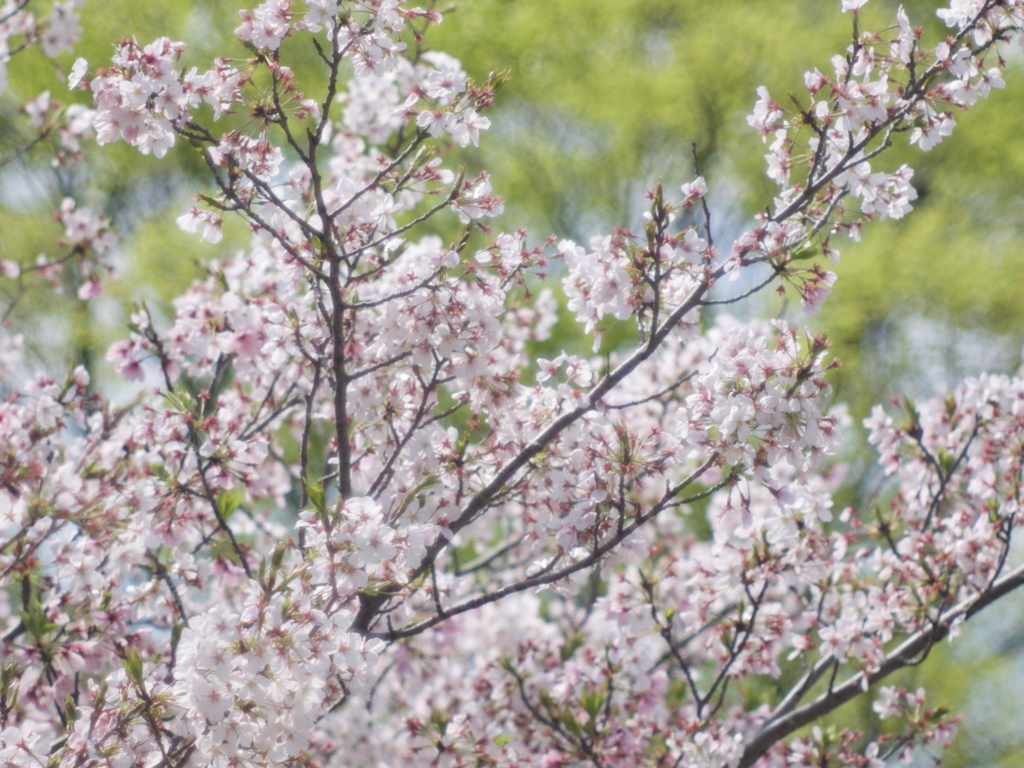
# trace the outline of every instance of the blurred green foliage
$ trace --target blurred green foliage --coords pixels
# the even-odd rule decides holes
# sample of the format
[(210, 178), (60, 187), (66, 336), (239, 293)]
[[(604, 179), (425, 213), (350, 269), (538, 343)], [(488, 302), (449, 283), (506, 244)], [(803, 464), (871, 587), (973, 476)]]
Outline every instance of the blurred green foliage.
[[(765, 175), (764, 144), (744, 122), (763, 83), (782, 104), (802, 90), (802, 73), (814, 67), (831, 74), (831, 56), (843, 52), (851, 40), (853, 16), (839, 14), (839, 2), (800, 0), (753, 3), (735, 0), (481, 0), (464, 3), (447, 16), (434, 43), (459, 55), (469, 73), (481, 79), (490, 70), (510, 69), (512, 76), (492, 117), (495, 127), (472, 160), (491, 171), (514, 222), (528, 221), (537, 240), (551, 232), (584, 240), (615, 225), (637, 226), (644, 207), (643, 192), (663, 177), (667, 190), (693, 177), (692, 144), (708, 182), (717, 240), (727, 242), (776, 191)], [(1024, 291), (1016, 277), (1024, 266), (1021, 232), (1024, 201), (1024, 78), (1016, 62), (1005, 73), (1007, 88), (958, 118), (954, 137), (927, 154), (903, 143), (878, 162), (890, 169), (909, 163), (920, 197), (911, 216), (866, 226), (862, 243), (837, 242), (843, 253), (832, 300), (814, 317), (768, 296), (761, 310), (786, 313), (795, 322), (828, 329), (834, 351), (845, 363), (833, 380), (838, 398), (848, 403), (857, 424), (874, 403), (907, 390), (924, 397), (956, 378), (993, 366), (1007, 368), (1019, 364)], [(991, 651), (991, 634), (966, 630), (961, 651), (945, 644), (932, 650), (931, 661), (890, 681), (913, 690), (924, 684), (931, 692), (929, 703), (968, 712), (968, 723), (942, 764), (949, 766), (1016, 766), (1024, 763), (1024, 744), (1015, 732), (995, 726), (1014, 689), (998, 682), (1023, 673), (1020, 653)], [(947, 32), (934, 13), (941, 2), (903, 2), (913, 24), (924, 26), (924, 41), (939, 42)], [(882, 727), (864, 699), (837, 712), (828, 724), (875, 733)], [(864, 28), (882, 29), (893, 22), (899, 3), (875, 1), (860, 13)], [(851, 503), (868, 491), (866, 483), (840, 495)], [(932, 347), (933, 370), (921, 371), (925, 347)], [(867, 456), (853, 461), (855, 470), (870, 465)], [(770, 689), (750, 693), (772, 699)]]
[[(582, 240), (615, 224), (636, 226), (644, 207), (643, 192), (663, 176), (667, 189), (693, 177), (692, 144), (711, 187), (711, 203), (721, 243), (770, 199), (775, 187), (765, 176), (764, 145), (744, 121), (761, 83), (782, 103), (802, 91), (802, 73), (814, 67), (830, 74), (830, 58), (850, 44), (853, 16), (839, 13), (839, 3), (816, 0), (752, 3), (741, 0), (587, 0), (482, 0), (463, 4), (448, 15), (433, 42), (458, 53), (468, 71), (480, 78), (492, 69), (509, 69), (513, 75), (493, 116), (495, 127), (475, 159), (490, 170), (508, 201), (511, 222), (528, 221), (537, 238), (552, 232)], [(846, 363), (835, 379), (838, 397), (849, 403), (857, 420), (902, 384), (911, 371), (887, 354), (895, 320), (909, 312), (933, 319), (938, 337), (924, 341), (942, 346), (953, 326), (988, 329), (1017, 350), (1024, 311), (1014, 276), (1024, 264), (1020, 235), (1024, 197), (1024, 94), (1019, 65), (1012, 62), (1006, 73), (1008, 88), (957, 119), (959, 126), (953, 138), (927, 154), (908, 146), (895, 147), (881, 163), (888, 168), (910, 163), (920, 198), (909, 218), (866, 226), (863, 243), (839, 243), (843, 256), (833, 300), (813, 320), (798, 310), (789, 313), (793, 320), (829, 329), (835, 352)], [(904, 2), (913, 23), (924, 27), (924, 42), (941, 40), (947, 32), (934, 13), (940, 2)], [(898, 2), (872, 2), (860, 13), (864, 28), (883, 29), (895, 19)], [(952, 365), (951, 375), (977, 372), (974, 367)], [(1006, 353), (978, 363), (1006, 365)], [(768, 300), (764, 312), (780, 311), (779, 304)]]

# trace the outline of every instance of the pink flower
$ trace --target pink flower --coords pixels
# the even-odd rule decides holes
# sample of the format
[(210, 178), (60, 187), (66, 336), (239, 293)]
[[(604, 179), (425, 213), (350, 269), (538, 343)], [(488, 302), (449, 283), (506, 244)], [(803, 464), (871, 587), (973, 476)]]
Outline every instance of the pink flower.
[(95, 278), (91, 278), (82, 283), (77, 292), (78, 298), (82, 300), (91, 300), (101, 295), (104, 289), (101, 281)]
[(77, 88), (82, 82), (88, 70), (88, 62), (83, 58), (77, 58), (72, 67), (68, 80), (68, 87), (73, 90)]

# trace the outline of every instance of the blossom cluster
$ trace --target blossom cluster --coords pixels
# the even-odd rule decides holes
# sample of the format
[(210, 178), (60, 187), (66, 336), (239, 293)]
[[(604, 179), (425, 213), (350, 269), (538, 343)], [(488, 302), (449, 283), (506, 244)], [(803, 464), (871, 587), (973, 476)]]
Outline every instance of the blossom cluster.
[(4, 92), (9, 84), (8, 68), (13, 55), (23, 50), (29, 45), (38, 45), (45, 56), (53, 58), (64, 52), (72, 50), (80, 35), (80, 18), (79, 9), (85, 0), (56, 0), (49, 9), (49, 14), (41, 18), (28, 7), (29, 3), (24, 0), (5, 0), (0, 7), (0, 93)]
[[(912, 184), (913, 170), (904, 165), (892, 171), (880, 170), (875, 160), (899, 132), (910, 131), (910, 142), (928, 151), (952, 133), (955, 124), (954, 111), (962, 111), (1005, 84), (1000, 74), (1002, 45), (1020, 46), (1019, 28), (1024, 10), (1019, 2), (970, 0), (939, 11), (939, 17), (952, 29), (949, 37), (930, 48), (922, 43), (920, 27), (914, 27), (901, 6), (894, 26), (881, 33), (862, 31), (845, 53), (832, 57), (832, 77), (816, 69), (804, 75), (805, 98), (794, 97), (795, 109), (787, 113), (763, 86), (757, 90), (759, 98), (747, 120), (769, 146), (767, 157), (768, 175), (780, 187), (772, 209), (761, 217), (764, 226), (800, 227), (785, 244), (789, 253), (800, 255), (792, 246), (810, 234), (823, 236), (822, 249), (833, 258), (839, 257), (828, 236), (841, 231), (858, 238), (861, 225), (867, 220), (904, 217), (918, 195)], [(787, 265), (786, 279), (799, 287), (805, 306), (814, 307), (827, 296), (836, 277), (819, 269)], [(766, 259), (777, 268), (777, 259), (753, 237), (748, 237), (733, 254), (734, 264)], [(843, 2), (843, 11), (857, 11), (864, 2)], [(854, 210), (847, 198), (858, 200), (859, 210)]]

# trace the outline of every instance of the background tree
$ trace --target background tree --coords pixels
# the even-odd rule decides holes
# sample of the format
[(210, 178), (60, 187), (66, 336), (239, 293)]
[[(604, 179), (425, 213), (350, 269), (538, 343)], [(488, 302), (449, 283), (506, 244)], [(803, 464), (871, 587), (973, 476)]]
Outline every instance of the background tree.
[[(760, 143), (750, 140), (744, 120), (751, 94), (762, 82), (779, 95), (791, 91), (809, 61), (824, 62), (850, 32), (823, 3), (660, 2), (523, 2), (460, 5), (438, 31), (447, 46), (458, 49), (469, 71), (508, 68), (513, 74), (496, 107), (495, 123), (502, 140), (483, 143), (479, 162), (494, 171), (516, 212), (542, 231), (571, 232), (582, 239), (600, 223), (635, 222), (640, 213), (636, 192), (660, 177), (681, 177), (692, 169), (691, 142), (717, 194), (715, 214), (739, 227), (769, 193)], [(1010, 370), (1019, 363), (1022, 320), (1018, 284), (1004, 276), (1022, 268), (1020, 218), (1024, 148), (1014, 137), (1020, 135), (1024, 94), (1012, 85), (1021, 77), (1016, 62), (1008, 70), (1007, 109), (987, 104), (959, 126), (957, 139), (915, 156), (897, 146), (895, 153), (915, 168), (915, 215), (865, 228), (862, 242), (845, 245), (832, 298), (810, 323), (826, 329), (843, 366), (833, 374), (838, 399), (850, 404), (856, 427), (872, 405), (899, 391), (926, 397), (966, 375), (987, 369)], [(996, 736), (998, 719), (979, 714), (1013, 706), (1014, 686), (1001, 683), (1021, 676), (1015, 613), (1000, 627), (987, 626), (971, 639), (987, 652), (954, 656), (933, 679), (926, 667), (916, 673), (979, 716), (969, 718), (957, 746), (943, 757), (946, 765), (1019, 765), (1024, 747), (1016, 735)], [(867, 28), (883, 27), (901, 4), (930, 36), (944, 34), (933, 2), (871, 3), (860, 12)], [(843, 498), (866, 500), (876, 485), (869, 480)], [(484, 32), (498, 22), (504, 32), (496, 39)], [(969, 661), (987, 658), (981, 671)]]
[[(448, 16), (438, 35), (449, 48), (457, 45), (469, 71), (508, 68), (514, 73), (499, 103), (501, 140), (483, 145), (479, 162), (501, 176), (517, 209), (538, 230), (587, 236), (597, 223), (635, 222), (640, 214), (636, 194), (661, 176), (678, 177), (692, 171), (691, 143), (696, 143), (703, 169), (723, 190), (720, 215), (740, 224), (771, 193), (763, 173), (763, 148), (749, 139), (743, 118), (757, 84), (784, 95), (794, 87), (810, 60), (824, 62), (849, 34), (849, 27), (836, 22), (827, 4), (801, 1), (754, 6), (741, 2), (594, 2), (526, 0), (465, 5)], [(995, 364), (1003, 367), (1017, 363), (1021, 318), (1015, 287), (997, 275), (1019, 267), (1020, 174), (1011, 171), (1024, 163), (1024, 151), (1014, 139), (1020, 132), (1021, 94), (1007, 92), (1014, 109), (980, 107), (984, 116), (964, 123), (961, 139), (914, 158), (918, 216), (865, 229), (865, 241), (845, 248), (834, 300), (822, 309), (821, 325), (828, 328), (844, 369), (837, 374), (837, 391), (860, 417), (898, 381), (929, 395), (934, 384), (911, 374), (920, 361), (902, 363), (891, 346), (908, 332), (903, 325), (916, 316), (938, 324), (934, 332), (951, 338), (978, 329), (1001, 336), (986, 340)], [(928, 35), (944, 35), (934, 1), (870, 3), (862, 12), (866, 28), (882, 28), (902, 4)], [(954, 379), (966, 373), (960, 360), (945, 360)], [(504, 32), (497, 40), (483, 32), (499, 21)], [(976, 359), (966, 366), (977, 372), (986, 364)], [(894, 149), (901, 161), (909, 161), (908, 150)]]

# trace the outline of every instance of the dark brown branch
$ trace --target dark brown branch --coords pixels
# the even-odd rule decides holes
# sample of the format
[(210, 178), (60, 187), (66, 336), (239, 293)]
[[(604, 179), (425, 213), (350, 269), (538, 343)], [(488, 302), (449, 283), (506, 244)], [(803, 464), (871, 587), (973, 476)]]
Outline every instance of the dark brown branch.
[[(953, 626), (963, 620), (969, 619), (985, 608), (1024, 584), (1024, 565), (997, 581), (988, 591), (962, 601), (942, 614), (935, 624), (916, 632), (888, 654), (876, 670), (859, 672), (802, 707), (791, 709), (784, 714), (777, 713), (748, 741), (738, 768), (749, 768), (775, 744), (804, 726), (831, 712), (865, 691), (866, 687), (881, 681), (897, 670), (915, 664), (920, 656), (936, 643), (948, 636)], [(823, 663), (826, 670), (832, 659), (821, 659), (812, 672)], [(800, 682), (797, 687), (807, 688), (805, 682)]]

